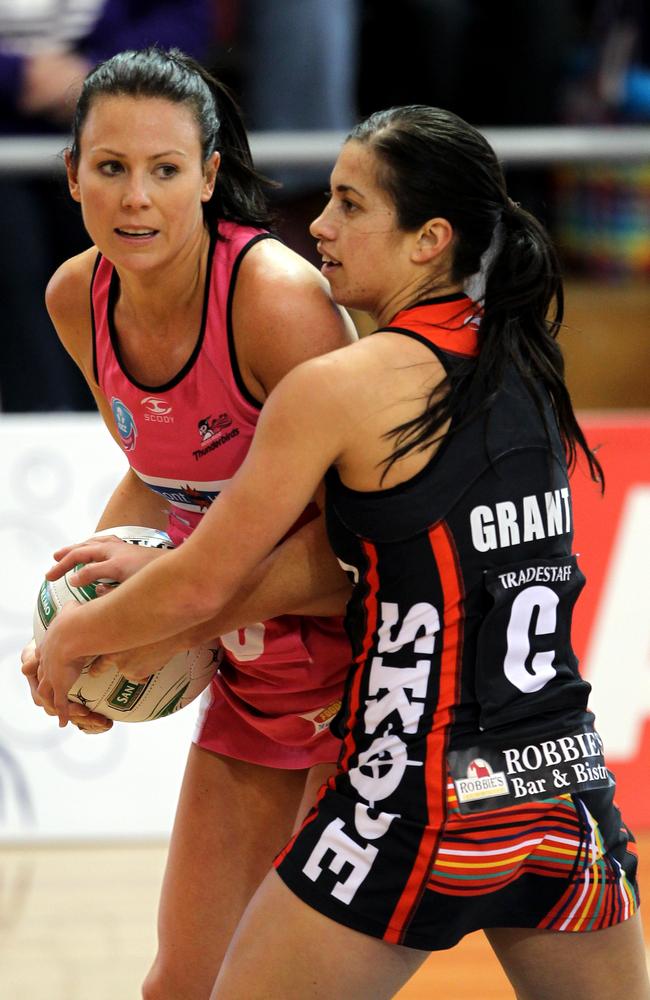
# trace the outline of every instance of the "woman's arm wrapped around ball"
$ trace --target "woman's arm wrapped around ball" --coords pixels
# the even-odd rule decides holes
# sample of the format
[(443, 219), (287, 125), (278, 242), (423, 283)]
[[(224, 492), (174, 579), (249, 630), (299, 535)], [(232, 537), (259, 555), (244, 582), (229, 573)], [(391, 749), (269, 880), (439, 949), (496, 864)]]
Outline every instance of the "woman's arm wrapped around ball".
[(239, 588), (295, 522), (340, 451), (346, 412), (337, 402), (338, 382), (330, 377), (331, 355), (301, 365), (288, 375), (266, 403), (247, 459), (219, 499), (206, 513), (200, 526), (179, 548), (154, 561), (100, 600), (75, 609), (52, 624), (39, 650), (38, 692), (43, 701), (56, 711), (63, 726), (69, 719), (67, 692), (89, 658), (154, 643), (206, 622), (233, 600)]

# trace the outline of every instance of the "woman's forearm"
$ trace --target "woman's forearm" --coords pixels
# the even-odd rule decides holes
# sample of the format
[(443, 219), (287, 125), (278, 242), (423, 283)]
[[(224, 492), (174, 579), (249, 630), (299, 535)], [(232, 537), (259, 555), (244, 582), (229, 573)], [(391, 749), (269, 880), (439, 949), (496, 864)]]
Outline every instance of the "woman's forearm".
[(211, 618), (180, 633), (168, 642), (177, 650), (186, 649), (237, 629), (284, 614), (335, 616), (344, 614), (351, 590), (351, 585), (345, 573), (340, 567), (328, 544), (322, 516), (320, 517), (304, 526), (273, 551), (250, 575), (231, 600)]

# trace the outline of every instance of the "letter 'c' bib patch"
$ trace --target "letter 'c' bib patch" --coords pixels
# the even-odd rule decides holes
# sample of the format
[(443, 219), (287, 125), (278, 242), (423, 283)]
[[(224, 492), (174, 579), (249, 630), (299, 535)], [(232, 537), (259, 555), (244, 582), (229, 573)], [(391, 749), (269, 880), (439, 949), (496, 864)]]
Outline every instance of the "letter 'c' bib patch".
[(577, 660), (571, 646), (571, 624), (574, 605), (585, 583), (585, 579), (573, 555), (544, 560), (538, 559), (513, 564), (484, 572), (484, 588), (488, 609), (479, 633), (476, 672), (476, 691), (480, 709), (480, 726), (484, 731), (547, 712), (570, 707), (573, 692), (583, 688), (585, 682), (579, 677)]

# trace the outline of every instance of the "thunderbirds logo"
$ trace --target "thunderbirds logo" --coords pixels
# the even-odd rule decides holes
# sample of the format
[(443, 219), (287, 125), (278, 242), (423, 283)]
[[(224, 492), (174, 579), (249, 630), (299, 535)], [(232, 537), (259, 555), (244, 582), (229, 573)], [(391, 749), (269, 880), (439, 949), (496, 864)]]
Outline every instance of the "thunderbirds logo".
[(198, 421), (198, 431), (202, 441), (207, 441), (211, 439), (221, 431), (228, 427), (232, 424), (232, 420), (227, 413), (221, 413), (215, 419), (211, 415)]
[(194, 460), (199, 460), (239, 435), (239, 427), (233, 427), (228, 430), (232, 423), (232, 419), (228, 413), (224, 412), (215, 417), (210, 415), (198, 421), (198, 433), (204, 446), (193, 451)]

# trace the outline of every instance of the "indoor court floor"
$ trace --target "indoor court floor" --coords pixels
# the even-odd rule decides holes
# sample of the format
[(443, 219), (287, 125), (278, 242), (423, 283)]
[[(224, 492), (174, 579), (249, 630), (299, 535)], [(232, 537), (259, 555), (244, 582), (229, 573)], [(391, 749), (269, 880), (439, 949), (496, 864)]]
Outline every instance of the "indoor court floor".
[[(154, 952), (156, 904), (166, 851), (162, 844), (86, 845), (59, 846), (7, 846), (0, 848), (0, 1000), (139, 1000), (139, 985)], [(514, 995), (481, 933), (470, 936), (452, 951), (434, 954), (398, 996), (398, 1000), (508, 1000)], [(650, 833), (639, 837), (642, 892), (650, 883)], [(650, 950), (650, 908), (644, 915), (646, 943)], [(332, 1000), (347, 1000), (332, 993)]]

